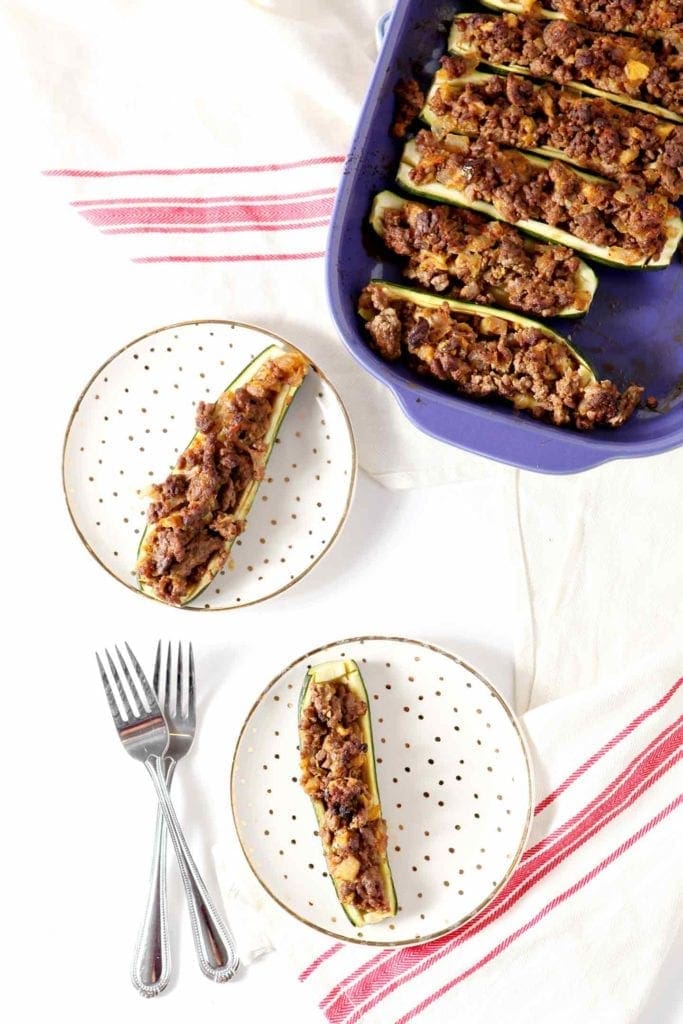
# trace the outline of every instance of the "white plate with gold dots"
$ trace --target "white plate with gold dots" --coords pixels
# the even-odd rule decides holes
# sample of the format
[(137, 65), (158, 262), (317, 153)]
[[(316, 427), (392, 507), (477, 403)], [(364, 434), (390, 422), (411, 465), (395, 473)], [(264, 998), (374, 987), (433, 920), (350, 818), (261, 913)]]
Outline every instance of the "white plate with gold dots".
[[(145, 527), (149, 484), (163, 480), (194, 433), (194, 407), (199, 400), (213, 401), (257, 354), (274, 342), (293, 348), (277, 336), (252, 325), (227, 321), (199, 321), (167, 326), (135, 340), (110, 358), (90, 380), (75, 405), (66, 432), (63, 455), (63, 485), (71, 518), (83, 543), (104, 569), (126, 586), (140, 594), (135, 571), (139, 543)], [(192, 610), (217, 610), (248, 606), (282, 592), (304, 576), (329, 549), (345, 522), (352, 496), (356, 472), (355, 445), (348, 417), (335, 389), (316, 366), (312, 365), (282, 424), (243, 535), (236, 540), (228, 562), (208, 588), (184, 608)]]
[[(263, 692), (244, 723), (234, 754), (231, 778), (231, 796), (234, 821), (242, 849), (256, 877), (278, 904), (305, 923), (340, 940), (383, 946), (415, 944), (448, 932), (480, 912), (511, 876), (523, 852), (532, 817), (532, 782), (530, 761), (522, 730), (510, 708), (490, 683), (454, 655), (428, 644), (404, 638), (370, 636), (337, 642), (311, 651), (286, 668)], [(298, 700), (308, 666), (336, 659), (355, 659), (361, 671), (369, 697), (382, 810), (388, 826), (388, 854), (399, 905), (397, 916), (359, 929), (345, 917), (328, 875), (311, 802), (298, 783)]]

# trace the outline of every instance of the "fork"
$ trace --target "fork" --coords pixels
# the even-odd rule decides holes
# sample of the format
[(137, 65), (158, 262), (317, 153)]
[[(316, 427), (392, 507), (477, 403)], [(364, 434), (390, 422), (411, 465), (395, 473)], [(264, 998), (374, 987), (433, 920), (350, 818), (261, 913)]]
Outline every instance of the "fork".
[(167, 829), (174, 847), (186, 896), (195, 946), (201, 970), (210, 979), (219, 982), (230, 981), (240, 964), (232, 935), (216, 909), (193, 859), (177, 818), (168, 790), (164, 760), (170, 741), (170, 731), (157, 700), (137, 659), (126, 642), (125, 646), (136, 676), (137, 682), (117, 646), (115, 650), (132, 699), (126, 693), (114, 661), (108, 651), (104, 652), (121, 704), (120, 709), (102, 659), (96, 654), (101, 677), (114, 723), (125, 750), (135, 759), (143, 763), (153, 782)]
[[(137, 990), (145, 997), (156, 996), (165, 989), (170, 978), (172, 963), (169, 938), (166, 882), (167, 832), (160, 806), (157, 811), (151, 872), (147, 903), (136, 945), (131, 972), (132, 981)], [(183, 665), (182, 646), (178, 643), (176, 680), (173, 688), (171, 678), (171, 644), (168, 644), (165, 673), (162, 673), (162, 648), (159, 640), (156, 653), (152, 685), (169, 730), (169, 742), (164, 759), (165, 778), (169, 792), (177, 762), (189, 752), (193, 742), (196, 724), (193, 651), (190, 643), (188, 652), (187, 705), (185, 709), (183, 698)]]

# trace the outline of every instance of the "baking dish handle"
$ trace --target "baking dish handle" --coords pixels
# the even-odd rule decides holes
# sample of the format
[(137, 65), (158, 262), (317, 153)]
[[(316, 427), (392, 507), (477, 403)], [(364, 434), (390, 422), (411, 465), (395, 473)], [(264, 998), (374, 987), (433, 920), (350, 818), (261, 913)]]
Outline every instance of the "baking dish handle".
[[(481, 405), (467, 415), (454, 414), (453, 407), (435, 397), (425, 396), (423, 390), (403, 383), (399, 385), (392, 384), (391, 389), (407, 418), (423, 433), (475, 453), (515, 467), (544, 472), (556, 472), (547, 466), (561, 466), (560, 473), (577, 473), (591, 468), (621, 456), (617, 449), (606, 450), (605, 446), (596, 444), (590, 436), (569, 435), (555, 427), (548, 427), (546, 435), (539, 443), (536, 430), (530, 433), (530, 425), (522, 416), (509, 419), (504, 432), (493, 419), (492, 411)], [(457, 431), (454, 431), (454, 422), (457, 418)]]
[(379, 53), (388, 29), (392, 13), (392, 11), (390, 10), (383, 13), (378, 19), (375, 26), (375, 41), (378, 53)]

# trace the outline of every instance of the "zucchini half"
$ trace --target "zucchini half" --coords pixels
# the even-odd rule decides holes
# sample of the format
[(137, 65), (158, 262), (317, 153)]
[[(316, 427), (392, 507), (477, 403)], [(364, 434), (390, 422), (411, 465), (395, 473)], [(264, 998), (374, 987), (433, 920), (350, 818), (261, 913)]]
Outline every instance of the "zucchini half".
[[(498, 0), (480, 0), (483, 6), (497, 11), (514, 13), (519, 16), (526, 16), (544, 20), (572, 20), (562, 13), (547, 9), (539, 5), (536, 0)], [(641, 34), (641, 29), (636, 25), (625, 25), (617, 31), (627, 33)], [(649, 32), (647, 36), (664, 36), (666, 30), (662, 29)], [(583, 26), (591, 28), (591, 26), (583, 22), (576, 22)], [(606, 28), (599, 31), (608, 31)]]
[[(532, 219), (523, 219), (512, 223), (520, 230), (543, 241), (559, 243), (584, 254), (600, 264), (621, 269), (660, 269), (669, 265), (683, 234), (683, 222), (679, 216), (671, 216), (667, 241), (657, 259), (642, 258), (629, 261), (619, 257), (612, 247), (600, 246), (577, 237), (569, 232)], [(492, 203), (481, 200), (470, 200), (462, 190), (435, 181), (424, 184), (415, 184), (410, 177), (411, 170), (420, 163), (420, 155), (416, 143), (412, 139), (404, 148), (396, 177), (396, 181), (400, 188), (414, 195), (472, 209), (499, 220), (505, 220)], [(514, 149), (534, 166), (548, 167), (550, 160)], [(576, 174), (588, 181), (603, 181), (607, 180), (577, 169)]]
[[(302, 376), (298, 384), (283, 387), (274, 401), (269, 427), (263, 439), (265, 447), (261, 455), (261, 467), (265, 467), (271, 454), (281, 425), (292, 401), (302, 382), (308, 368), (305, 361)], [(249, 382), (267, 362), (288, 353), (281, 345), (273, 344), (265, 349), (252, 360), (228, 386), (216, 402), (217, 407), (228, 400), (232, 393)], [(181, 601), (181, 605), (185, 605), (195, 599), (203, 592), (223, 566), (229, 556), (234, 540), (226, 540), (224, 546), (214, 554), (197, 584)], [(251, 479), (230, 517), (233, 521), (246, 519), (255, 498), (260, 483), (260, 479)], [(149, 524), (143, 533), (138, 550), (138, 563), (147, 553), (159, 527), (163, 527), (166, 521), (162, 519), (153, 524)], [(138, 572), (138, 585), (143, 592), (156, 600), (160, 600), (153, 587)], [(201, 443), (199, 431), (195, 433), (183, 453), (189, 452)], [(170, 473), (182, 472), (175, 468)]]
[[(311, 702), (313, 687), (342, 681), (357, 698), (365, 702), (367, 710), (359, 721), (364, 742), (367, 746), (362, 780), (367, 786), (381, 816), (381, 803), (376, 774), (376, 767), (368, 695), (359, 669), (355, 661), (348, 659), (323, 663), (309, 668), (306, 674), (300, 695), (298, 709), (298, 721)], [(379, 866), (384, 891), (389, 907), (389, 912), (362, 912), (350, 905), (344, 904), (339, 897), (339, 886), (330, 869), (329, 873), (344, 913), (354, 926), (361, 927), (397, 915), (397, 897), (386, 852)], [(323, 803), (319, 799), (311, 798), (318, 825), (322, 826), (325, 810)]]
[[(583, 307), (567, 306), (555, 315), (565, 318), (572, 318), (584, 315), (589, 309), (597, 287), (598, 281), (596, 274), (586, 263), (580, 260), (576, 276), (577, 289), (588, 297)], [(383, 191), (374, 197), (370, 215), (370, 224), (379, 236), (383, 237), (383, 216), (387, 209), (401, 209), (408, 200), (390, 191)], [(528, 239), (524, 246), (529, 250), (534, 250), (538, 248), (538, 244)]]
[[(565, 87), (603, 98), (622, 105), (630, 106), (667, 119), (683, 124), (683, 117), (663, 106), (642, 101), (621, 93), (611, 93), (578, 81), (573, 81), (565, 84)], [(457, 14), (454, 19), (449, 36), (448, 47), (450, 53), (471, 59), (478, 56), (477, 50), (463, 39), (458, 20), (470, 16), (470, 12)], [(503, 74), (512, 73), (528, 77), (534, 77), (528, 67), (512, 63), (501, 64), (481, 59), (482, 66)]]
[[(412, 302), (418, 306), (432, 309), (437, 308), (445, 302), (454, 313), (460, 312), (481, 317), (490, 316), (501, 320), (505, 320), (519, 327), (530, 327), (540, 331), (554, 341), (562, 345), (578, 363), (583, 387), (596, 382), (598, 377), (595, 369), (581, 352), (572, 346), (568, 340), (543, 323), (512, 311), (442, 297), (416, 289), (379, 279), (372, 279), (370, 283), (381, 287), (393, 298)], [(363, 310), (358, 310), (363, 319), (369, 319)]]
[[(441, 86), (454, 87), (460, 87), (461, 92), (470, 83), (483, 83), (495, 77), (493, 72), (483, 72), (473, 71), (455, 78), (439, 78), (438, 72), (427, 94), (425, 104), (419, 115), (420, 119), (430, 127), (438, 131), (442, 124), (442, 120), (430, 107), (430, 101)], [(559, 160), (580, 168), (585, 166), (559, 149), (549, 146), (524, 147), (524, 151), (540, 155), (552, 160)], [(674, 125), (670, 123), (661, 126), (668, 132), (675, 131)], [(467, 131), (458, 128), (456, 132), (470, 135)], [(556, 89), (561, 90), (563, 86), (552, 83)]]

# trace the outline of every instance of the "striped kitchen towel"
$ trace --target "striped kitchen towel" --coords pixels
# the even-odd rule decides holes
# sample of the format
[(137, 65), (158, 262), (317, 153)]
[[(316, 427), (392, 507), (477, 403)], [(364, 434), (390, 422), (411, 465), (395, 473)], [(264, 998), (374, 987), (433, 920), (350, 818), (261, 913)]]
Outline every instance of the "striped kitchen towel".
[[(683, 900), (683, 860), (680, 855), (683, 788), (683, 681), (665, 683), (652, 667), (632, 675), (632, 681), (557, 700), (528, 712), (523, 718), (534, 759), (537, 798), (533, 828), (527, 850), (509, 882), (477, 917), (451, 933), (420, 946), (372, 951), (339, 942), (326, 941), (261, 900), (261, 910), (271, 916), (276, 945), (290, 958), (307, 998), (330, 1024), (405, 1024), (416, 1019), (426, 1024), (442, 1024), (446, 1021), (575, 1024), (630, 1024), (637, 1020), (679, 926)], [(245, 879), (243, 888), (253, 897), (255, 882)], [(229, 913), (236, 896), (226, 898)]]
[(324, 256), (325, 241), (343, 155), (330, 154), (270, 163), (203, 167), (139, 168), (108, 170), (81, 168), (56, 168), (44, 170), (45, 177), (62, 181), (70, 197), (69, 204), (80, 217), (118, 247), (122, 256), (138, 264), (169, 263), (191, 264), (318, 260)]

